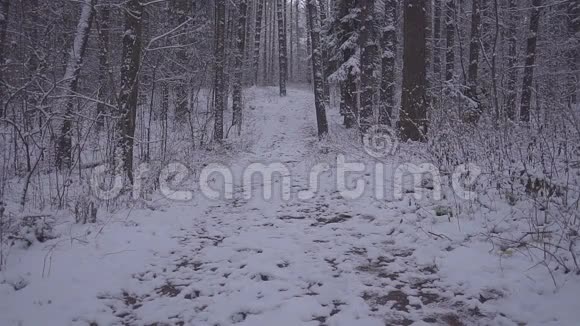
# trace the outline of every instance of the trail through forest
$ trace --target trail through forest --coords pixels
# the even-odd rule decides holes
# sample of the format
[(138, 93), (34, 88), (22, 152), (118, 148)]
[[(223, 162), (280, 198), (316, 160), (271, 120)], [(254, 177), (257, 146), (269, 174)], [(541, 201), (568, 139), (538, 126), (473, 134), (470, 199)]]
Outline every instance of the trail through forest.
[[(429, 203), (404, 200), (378, 200), (369, 194), (355, 200), (346, 199), (337, 191), (335, 158), (345, 144), (338, 141), (343, 130), (336, 115), (330, 121), (336, 141), (318, 143), (313, 119), (313, 96), (306, 90), (290, 89), (287, 97), (279, 98), (274, 88), (257, 88), (250, 92), (244, 130), (252, 130), (246, 137), (249, 143), (237, 154), (221, 163), (230, 166), (234, 176), (233, 199), (208, 200), (197, 192), (193, 201), (169, 202), (150, 209), (135, 209), (110, 216), (103, 225), (71, 226), (68, 237), (38, 245), (23, 252), (11, 265), (1, 289), (0, 324), (38, 324), (47, 319), (63, 325), (274, 325), (459, 325), (494, 324), (501, 325), (544, 324), (562, 325), (574, 318), (574, 286), (554, 293), (549, 282), (537, 283), (533, 280), (535, 271), (525, 271), (529, 266), (523, 258), (495, 256), (487, 243), (477, 239), (476, 222), (454, 220), (429, 214)], [(263, 164), (280, 163), (288, 167), (289, 174), (274, 174), (269, 184), (260, 178), (252, 178), (253, 196), (246, 199), (240, 185), (242, 172), (257, 161)], [(328, 162), (330, 169), (319, 174), (320, 188), (312, 198), (298, 198), (298, 194), (309, 189), (309, 171), (319, 162)], [(385, 180), (389, 181), (393, 166), (403, 159), (395, 155), (386, 166)], [(213, 178), (212, 189), (224, 191), (223, 182)], [(372, 172), (355, 175), (370, 185)], [(541, 302), (551, 296), (550, 302), (560, 302), (559, 310)], [(266, 200), (262, 194), (267, 187), (273, 187), (272, 198)], [(281, 186), (286, 175), (292, 180), (289, 190)], [(348, 161), (361, 160), (361, 156), (350, 156)]]

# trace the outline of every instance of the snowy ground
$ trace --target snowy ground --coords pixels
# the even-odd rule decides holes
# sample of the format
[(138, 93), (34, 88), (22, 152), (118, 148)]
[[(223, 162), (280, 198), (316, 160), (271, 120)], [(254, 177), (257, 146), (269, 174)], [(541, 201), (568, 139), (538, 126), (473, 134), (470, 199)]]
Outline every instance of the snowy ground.
[[(366, 179), (368, 194), (356, 200), (345, 200), (336, 189), (336, 154), (347, 153), (347, 161), (364, 160), (369, 168), (374, 163), (349, 147), (356, 146), (347, 142), (335, 111), (331, 115), (332, 139), (321, 144), (316, 140), (313, 100), (310, 90), (290, 89), (287, 98), (279, 98), (275, 88), (253, 89), (248, 98), (250, 110), (246, 114), (246, 138), (250, 140), (250, 148), (223, 162), (231, 167), (238, 182), (242, 170), (250, 164), (280, 162), (289, 167), (292, 184), (290, 201), (283, 200), (280, 191), (275, 191), (272, 199), (266, 200), (260, 195), (265, 187), (261, 179), (255, 179), (254, 197), (244, 199), (239, 184), (235, 184), (235, 199), (209, 200), (196, 191), (194, 200), (186, 202), (158, 202), (156, 210), (135, 209), (100, 217), (99, 225), (85, 226), (66, 224), (60, 225), (61, 237), (23, 251), (12, 250), (0, 279), (0, 325), (289, 325), (344, 325), (577, 325), (580, 321), (580, 278), (576, 275), (549, 272), (544, 268), (535, 266), (537, 259), (532, 253), (500, 253), (481, 236), (482, 226), (490, 223), (501, 226), (498, 214), (509, 209), (495, 203), (500, 209), (463, 219), (434, 213), (438, 204), (431, 200), (415, 201), (410, 194), (402, 200), (377, 200), (371, 193), (374, 174), (370, 170), (352, 177)], [(312, 199), (298, 200), (296, 192), (308, 189), (309, 167), (322, 162), (330, 163), (331, 169), (321, 174), (321, 188)], [(384, 179), (389, 190), (394, 168), (405, 161), (396, 154), (385, 163)], [(272, 180), (276, 186), (283, 182), (279, 175)]]

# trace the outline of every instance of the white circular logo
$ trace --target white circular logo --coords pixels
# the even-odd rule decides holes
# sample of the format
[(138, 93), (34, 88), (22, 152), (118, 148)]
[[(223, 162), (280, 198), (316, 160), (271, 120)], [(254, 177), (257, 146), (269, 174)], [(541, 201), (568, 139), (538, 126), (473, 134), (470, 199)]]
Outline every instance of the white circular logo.
[(371, 156), (375, 158), (383, 158), (389, 155), (393, 155), (396, 151), (398, 147), (398, 142), (395, 131), (391, 127), (384, 125), (377, 125), (370, 128), (363, 136), (363, 143), (365, 152)]

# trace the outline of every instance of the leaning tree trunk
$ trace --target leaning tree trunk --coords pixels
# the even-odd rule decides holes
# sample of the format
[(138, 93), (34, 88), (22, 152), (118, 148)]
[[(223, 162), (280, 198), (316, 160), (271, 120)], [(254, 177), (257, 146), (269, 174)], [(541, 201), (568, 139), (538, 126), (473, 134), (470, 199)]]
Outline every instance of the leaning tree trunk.
[(277, 9), (278, 31), (278, 40), (279, 42), (278, 46), (279, 54), (279, 80), (280, 96), (286, 96), (286, 88), (288, 67), (287, 62), (287, 53), (286, 30), (286, 26), (284, 16), (284, 9), (286, 5), (285, 0), (277, 0)]
[(247, 10), (247, 0), (239, 0), (238, 5), (238, 13), (239, 15), (238, 20), (236, 46), (236, 50), (234, 68), (233, 97), (233, 113), (232, 126), (236, 126), (238, 135), (241, 133), (242, 115), (242, 88), (243, 66), (246, 33), (245, 29)]
[(391, 120), (394, 107), (395, 85), (395, 61), (397, 49), (396, 48), (396, 12), (397, 0), (387, 0), (385, 3), (385, 24), (381, 41), (383, 49), (382, 58), (382, 73), (380, 99), (379, 124), (391, 126)]
[(326, 117), (326, 112), (324, 96), (324, 91), (322, 59), (320, 39), (320, 26), (318, 19), (316, 0), (307, 0), (307, 12), (310, 29), (310, 34), (312, 53), (312, 65), (314, 89), (317, 124), (319, 137), (324, 137), (328, 132), (328, 125)]
[(467, 96), (471, 99), (473, 107), (468, 111), (466, 112), (465, 119), (470, 122), (474, 122), (478, 120), (480, 113), (479, 101), (477, 94), (477, 86), (478, 72), (479, 56), (481, 33), (481, 15), (480, 0), (472, 0), (471, 28), (469, 56), (468, 76), (467, 83)]
[(517, 62), (517, 34), (518, 14), (516, 11), (517, 7), (516, 0), (508, 0), (508, 23), (506, 37), (508, 42), (507, 65), (507, 74), (505, 107), (507, 118), (512, 121), (514, 121), (516, 117), (516, 104), (517, 92), (516, 88), (517, 78), (518, 75), (516, 66)]
[(120, 88), (118, 98), (118, 124), (117, 129), (120, 134), (115, 154), (117, 175), (126, 175), (131, 183), (133, 183), (132, 164), (133, 166), (133, 151), (136, 115), (138, 92), (138, 74), (141, 60), (142, 24), (143, 7), (139, 0), (128, 0), (125, 5), (125, 14), (124, 33), (122, 41), (122, 58)]
[(427, 123), (427, 111), (426, 86), (427, 82), (426, 69), (427, 57), (426, 40), (428, 24), (427, 11), (427, 0), (406, 0), (404, 12), (404, 34), (403, 75), (401, 108), (399, 128), (401, 136), (403, 140), (426, 141)]
[(536, 55), (537, 39), (539, 26), (542, 2), (541, 0), (532, 0), (532, 10), (530, 18), (529, 37), (528, 35), (526, 54), (522, 92), (520, 108), (520, 120), (524, 122), (529, 122), (530, 118), (530, 110), (533, 82), (533, 77)]
[(254, 85), (258, 84), (259, 68), (260, 46), (260, 42), (262, 31), (262, 20), (264, 8), (264, 4), (266, 0), (257, 0), (256, 19), (255, 23), (254, 46), (253, 68), (254, 72)]
[(374, 103), (375, 83), (374, 72), (376, 69), (376, 63), (377, 49), (374, 23), (374, 0), (360, 0), (361, 12), (361, 21), (362, 27), (359, 41), (361, 52), (360, 64), (361, 68), (361, 93), (360, 100), (361, 104), (360, 117), (360, 128), (363, 133), (367, 131), (373, 124), (373, 113)]
[(89, 36), (94, 13), (94, 6), (97, 0), (87, 0), (83, 2), (75, 36), (69, 56), (64, 77), (64, 93), (63, 102), (59, 104), (64, 113), (59, 127), (56, 128), (59, 132), (58, 138), (56, 142), (56, 166), (59, 168), (70, 168), (72, 156), (72, 138), (73, 110), (74, 104), (72, 97), (77, 91), (78, 81), (86, 47)]
[(214, 57), (215, 65), (214, 96), (214, 138), (217, 142), (221, 142), (224, 137), (224, 125), (223, 116), (225, 108), (225, 97), (226, 93), (224, 68), (225, 64), (225, 0), (215, 0), (215, 29), (216, 41)]
[(445, 79), (448, 83), (454, 79), (455, 55), (455, 0), (446, 0), (446, 15), (445, 19), (446, 27), (446, 62)]

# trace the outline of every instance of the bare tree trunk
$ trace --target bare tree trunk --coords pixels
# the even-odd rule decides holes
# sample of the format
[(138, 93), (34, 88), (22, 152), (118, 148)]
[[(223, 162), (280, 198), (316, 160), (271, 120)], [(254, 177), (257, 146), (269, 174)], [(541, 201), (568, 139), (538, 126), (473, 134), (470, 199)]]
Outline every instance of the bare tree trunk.
[(0, 66), (4, 65), (5, 55), (6, 33), (8, 22), (9, 8), (9, 4), (10, 4), (9, 0), (0, 0)]
[(522, 89), (522, 94), (520, 108), (520, 121), (529, 122), (530, 118), (530, 109), (533, 84), (533, 77), (536, 54), (537, 40), (541, 12), (542, 0), (532, 0), (532, 9), (530, 17), (529, 34), (527, 41), (526, 57), (525, 62), (524, 75)]
[(579, 38), (580, 32), (580, 0), (569, 0), (567, 11), (568, 21), (568, 32), (570, 40), (569, 48), (567, 52), (567, 62), (571, 73), (568, 79), (568, 86), (566, 91), (568, 100), (570, 106), (578, 103), (578, 90), (580, 75), (579, 69), (580, 67), (580, 42)]
[(355, 31), (355, 19), (346, 19), (351, 13), (351, 8), (355, 8), (355, 4), (353, 0), (340, 0), (339, 5), (339, 16), (340, 20), (339, 31), (339, 40), (342, 50), (342, 65), (346, 65), (346, 74), (345, 78), (342, 82), (341, 89), (341, 110), (344, 116), (344, 123), (346, 128), (352, 128), (357, 125), (358, 119), (358, 108), (356, 95), (357, 93), (357, 87), (356, 83), (357, 75), (351, 62), (356, 50), (354, 42), (349, 42)]
[(82, 2), (82, 6), (75, 36), (69, 56), (64, 77), (64, 100), (60, 105), (63, 111), (64, 115), (59, 129), (59, 134), (56, 146), (56, 166), (59, 168), (68, 168), (71, 166), (72, 152), (72, 116), (74, 103), (71, 97), (76, 93), (81, 67), (82, 69), (84, 54), (89, 36), (94, 13), (94, 6), (97, 0), (87, 0)]
[(404, 8), (404, 34), (403, 77), (401, 107), (400, 120), (399, 126), (401, 134), (403, 140), (426, 141), (427, 123), (427, 110), (426, 85), (427, 81), (426, 74), (426, 65), (427, 61), (426, 52), (426, 39), (428, 22), (427, 11), (427, 0), (406, 0)]
[(122, 171), (133, 183), (133, 177), (132, 169), (133, 161), (133, 151), (138, 93), (138, 75), (141, 61), (142, 23), (143, 7), (139, 0), (128, 0), (125, 4), (125, 23), (122, 44), (122, 62), (124, 63), (121, 67), (121, 81), (118, 99), (118, 130), (120, 135), (115, 155), (117, 162), (117, 172), (120, 176)]
[[(442, 44), (441, 31), (442, 7), (441, 0), (435, 0), (433, 5), (434, 9), (434, 17), (433, 46), (433, 76), (434, 82), (438, 85), (440, 85), (441, 79), (441, 54)], [(437, 96), (434, 97), (437, 98)]]
[(518, 14), (516, 11), (517, 7), (516, 0), (508, 0), (508, 22), (506, 38), (508, 42), (507, 65), (507, 71), (508, 73), (506, 85), (506, 94), (505, 107), (508, 119), (512, 121), (516, 119), (516, 104), (517, 92), (516, 88), (517, 78), (517, 70), (516, 66), (517, 62), (517, 34)]
[(312, 50), (312, 64), (314, 88), (315, 102), (318, 133), (318, 137), (324, 137), (328, 132), (328, 127), (326, 115), (326, 104), (324, 98), (324, 93), (322, 58), (320, 40), (320, 25), (318, 21), (318, 17), (316, 0), (307, 0), (307, 12), (310, 29), (310, 35)]
[(278, 31), (278, 42), (279, 60), (279, 80), (280, 96), (286, 96), (286, 88), (288, 67), (287, 66), (287, 53), (286, 28), (284, 16), (284, 9), (286, 5), (286, 0), (277, 0), (277, 9)]
[(301, 68), (300, 61), (300, 54), (301, 52), (300, 39), (299, 18), (300, 15), (299, 10), (299, 0), (295, 0), (295, 17), (294, 15), (295, 23), (295, 40), (294, 40), (296, 44), (296, 56), (294, 65), (296, 70), (294, 76), (296, 80), (297, 75), (300, 76), (300, 66)]
[(225, 0), (216, 0), (215, 3), (215, 33), (216, 41), (214, 58), (215, 62), (214, 98), (215, 107), (214, 108), (214, 138), (216, 141), (221, 143), (224, 137), (224, 125), (223, 116), (225, 108), (225, 97), (226, 93), (225, 86), (225, 76), (224, 72), (225, 58), (225, 6)]
[(243, 65), (243, 61), (245, 46), (245, 39), (246, 33), (245, 29), (247, 12), (247, 0), (239, 0), (238, 3), (238, 27), (237, 25), (238, 33), (236, 43), (237, 50), (235, 60), (233, 91), (233, 113), (232, 126), (236, 126), (238, 135), (241, 133), (242, 115), (242, 87)]
[(365, 132), (374, 124), (373, 119), (374, 97), (375, 91), (375, 84), (374, 72), (376, 69), (376, 62), (377, 50), (374, 16), (374, 0), (360, 0), (361, 12), (361, 29), (359, 41), (361, 52), (360, 64), (361, 68), (361, 94), (360, 127), (362, 132)]
[(446, 63), (445, 80), (449, 82), (454, 79), (455, 55), (455, 17), (456, 13), (455, 6), (455, 0), (446, 0), (446, 17), (445, 21), (446, 25)]
[[(313, 71), (312, 70), (313, 65), (312, 60), (312, 45), (311, 43), (312, 41), (310, 36), (312, 32), (311, 20), (310, 22), (308, 8), (305, 13), (306, 17), (307, 24), (306, 25), (307, 33), (306, 42), (307, 40), (306, 56), (307, 58), (306, 63), (307, 69), (306, 76), (306, 80), (308, 84), (312, 84)], [(310, 0), (305, 1), (310, 2)], [(313, 6), (315, 6), (314, 3)]]
[(387, 0), (385, 3), (385, 24), (381, 41), (383, 49), (382, 58), (382, 71), (379, 118), (379, 124), (391, 126), (391, 120), (394, 107), (395, 85), (395, 61), (397, 49), (396, 48), (396, 12), (397, 0)]
[(290, 0), (289, 7), (290, 7), (289, 28), (289, 62), (289, 80), (293, 82), (294, 80), (294, 42), (293, 44), (294, 38), (293, 39), (294, 31), (294, 26), (293, 19), (294, 11), (293, 0)]
[[(176, 102), (175, 103), (175, 120), (182, 123), (188, 116), (188, 99), (187, 84), (188, 74), (186, 69), (188, 60), (185, 46), (181, 46), (177, 51), (176, 55), (177, 63), (174, 67), (174, 70), (182, 72), (176, 82), (175, 89)], [(186, 22), (190, 13), (190, 5), (191, 1), (187, 0), (175, 0), (170, 3), (174, 5), (173, 12), (173, 16), (177, 18), (177, 22), (175, 26), (178, 26)], [(178, 38), (180, 44), (184, 45), (186, 40), (185, 33), (181, 32)]]
[(478, 71), (479, 59), (479, 54), (481, 38), (481, 13), (480, 0), (472, 0), (471, 27), (470, 44), (469, 61), (467, 85), (467, 96), (474, 102), (474, 107), (467, 112), (465, 117), (466, 121), (475, 122), (479, 119), (480, 111), (479, 102), (477, 92)]
[(327, 107), (330, 102), (330, 87), (328, 82), (329, 70), (329, 56), (328, 51), (329, 45), (326, 40), (326, 36), (328, 31), (327, 20), (327, 15), (326, 0), (319, 0), (321, 26), (321, 28), (324, 36), (321, 37), (322, 56), (323, 70), (324, 94)]
[(111, 89), (109, 74), (109, 30), (110, 8), (107, 3), (107, 5), (102, 6), (97, 17), (97, 23), (99, 50), (99, 70), (98, 74), (99, 86), (97, 97), (99, 101), (97, 104), (97, 127), (102, 128), (104, 125), (104, 115), (107, 111), (106, 104), (109, 100)]
[(268, 2), (264, 0), (264, 19), (263, 38), (264, 40), (262, 62), (263, 60), (262, 69), (262, 80), (263, 84), (267, 84), (268, 65), (269, 63), (268, 59), (269, 51), (268, 52), (269, 46), (269, 38), (270, 14)]
[[(10, 0), (0, 0), (0, 73), (4, 69), (5, 55), (6, 33), (8, 22), (9, 8)], [(0, 117), (3, 117), (5, 115), (4, 108), (4, 92), (3, 87), (4, 86), (0, 85)], [(0, 75), (4, 76), (4, 73), (1, 73)], [(0, 267), (2, 262), (0, 259)], [(2, 77), (0, 77), (0, 82), (1, 80)]]

